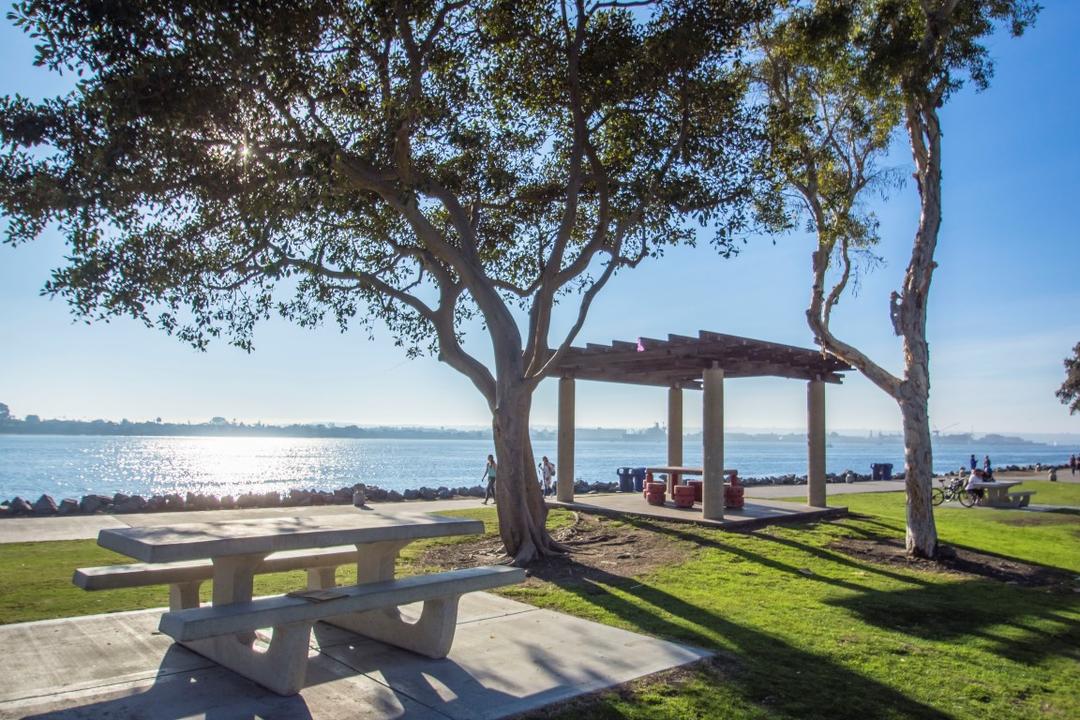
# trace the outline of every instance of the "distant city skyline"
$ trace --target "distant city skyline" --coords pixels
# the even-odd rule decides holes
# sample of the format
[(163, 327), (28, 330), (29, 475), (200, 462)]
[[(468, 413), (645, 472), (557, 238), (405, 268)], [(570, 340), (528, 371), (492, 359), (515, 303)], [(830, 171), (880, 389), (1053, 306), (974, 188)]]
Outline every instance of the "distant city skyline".
[[(0, 434), (33, 435), (81, 435), (92, 434), (150, 436), (166, 436), (174, 434), (202, 436), (216, 427), (226, 437), (237, 436), (231, 431), (256, 430), (296, 430), (298, 433), (275, 433), (270, 436), (293, 437), (355, 437), (349, 434), (341, 435), (337, 431), (375, 432), (377, 436), (396, 437), (395, 433), (407, 433), (401, 437), (425, 436), (486, 434), (491, 425), (384, 425), (314, 420), (309, 422), (249, 420), (217, 416), (207, 419), (174, 420), (167, 418), (50, 418), (31, 413), (23, 416), (11, 414), (6, 422), (0, 414)], [(1042, 442), (1080, 443), (1080, 433), (1010, 433), (996, 432), (978, 433), (955, 429), (948, 431), (933, 430), (933, 437), (951, 441), (963, 438), (1020, 438), (1024, 440)], [(655, 422), (648, 426), (576, 426), (576, 433), (586, 438), (617, 433), (642, 437), (667, 437), (665, 423)], [(804, 434), (806, 428), (788, 427), (750, 427), (730, 426), (725, 428), (725, 435), (737, 437), (780, 437)], [(829, 428), (828, 436), (852, 439), (901, 438), (902, 431), (871, 428)], [(531, 432), (547, 435), (557, 432), (557, 426), (531, 423)], [(689, 438), (700, 436), (701, 426), (684, 423), (683, 436)], [(86, 433), (87, 426), (103, 428), (95, 433)], [(308, 432), (324, 429), (326, 434)]]
[[(1080, 238), (1070, 200), (1076, 194), (1080, 149), (1074, 121), (1080, 114), (1080, 54), (1075, 51), (1075, 28), (1080, 26), (1080, 3), (1058, 3), (1047, 6), (1032, 30), (1019, 40), (998, 35), (989, 43), (998, 69), (988, 92), (960, 91), (944, 109), (944, 219), (929, 312), (932, 373), (931, 426), (941, 431), (1009, 434), (1080, 433), (1080, 415), (1072, 417), (1053, 395), (1064, 376), (1062, 360), (1080, 338)], [(203, 354), (128, 319), (89, 325), (73, 321), (63, 303), (39, 296), (39, 290), (64, 257), (64, 242), (52, 229), (37, 242), (16, 248), (0, 247), (0, 398), (17, 416), (204, 421), (217, 414), (250, 422), (327, 422), (368, 425), (489, 426), (488, 407), (467, 379), (431, 357), (408, 361), (381, 327), (370, 342), (363, 331), (341, 335), (330, 325), (311, 332), (274, 319), (257, 329), (251, 355), (219, 343)], [(596, 302), (577, 344), (696, 333), (700, 328), (812, 348), (804, 314), (809, 291), (812, 238), (800, 233), (777, 238), (751, 238), (738, 257), (723, 261), (707, 245), (671, 249), (661, 259), (615, 277)], [(911, 182), (885, 202), (873, 201), (881, 223), (883, 266), (862, 277), (858, 296), (845, 298), (837, 310), (833, 329), (894, 371), (900, 370), (900, 344), (888, 324), (888, 295), (902, 281), (919, 208)], [(805, 428), (806, 383), (777, 379), (746, 379), (725, 383), (726, 421), (734, 428)], [(576, 419), (580, 427), (646, 427), (666, 419), (666, 392), (661, 389), (579, 382)], [(897, 431), (901, 421), (895, 402), (854, 372), (843, 385), (827, 387), (828, 427)], [(66, 91), (72, 81), (31, 66), (32, 41), (0, 20), (0, 91), (38, 98)], [(538, 426), (555, 424), (555, 383), (546, 380), (535, 394), (532, 422)], [(469, 325), (467, 348), (489, 361), (481, 326)], [(700, 424), (700, 393), (686, 392), (686, 428)], [(910, 163), (904, 136), (898, 135), (891, 161), (907, 173)], [(572, 308), (560, 308), (557, 328), (569, 327)]]

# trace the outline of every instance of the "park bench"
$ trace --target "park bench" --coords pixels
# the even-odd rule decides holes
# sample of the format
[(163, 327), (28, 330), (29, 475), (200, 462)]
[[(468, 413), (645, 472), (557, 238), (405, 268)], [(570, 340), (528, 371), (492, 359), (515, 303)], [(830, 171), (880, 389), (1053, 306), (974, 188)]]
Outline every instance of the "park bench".
[[(84, 590), (95, 591), (169, 584), (170, 611), (199, 607), (199, 591), (201, 584), (213, 577), (213, 563), (211, 559), (166, 563), (141, 563), (81, 568), (75, 570), (73, 583)], [(332, 587), (337, 567), (357, 562), (357, 549), (354, 545), (278, 552), (267, 556), (254, 571), (259, 574), (299, 570), (306, 570), (308, 574), (308, 587), (312, 589)]]
[[(354, 515), (260, 519), (238, 522), (110, 529), (99, 532), (98, 545), (139, 559), (143, 564), (79, 569), (73, 582), (89, 590), (169, 583), (171, 610), (162, 616), (159, 629), (190, 649), (282, 695), (297, 693), (304, 685), (312, 626), (320, 621), (433, 658), (445, 657), (454, 639), (460, 595), (524, 581), (524, 570), (508, 567), (480, 567), (395, 580), (395, 562), (401, 549), (416, 539), (483, 533), (481, 521), (411, 513), (370, 512)], [(253, 598), (254, 575), (288, 569), (308, 569), (307, 588), (284, 595)], [(335, 587), (334, 568), (356, 561), (357, 585)], [(200, 606), (197, 586), (208, 578), (213, 582), (212, 605)], [(418, 618), (407, 618), (398, 607), (423, 602)], [(258, 628), (272, 628), (265, 650), (256, 642)]]

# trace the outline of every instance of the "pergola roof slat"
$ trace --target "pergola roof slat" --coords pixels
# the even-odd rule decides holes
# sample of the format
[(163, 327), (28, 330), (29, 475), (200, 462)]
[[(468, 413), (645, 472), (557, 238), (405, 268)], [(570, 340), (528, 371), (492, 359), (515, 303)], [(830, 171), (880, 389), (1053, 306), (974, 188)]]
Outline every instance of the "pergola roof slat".
[(819, 378), (830, 383), (842, 382), (841, 373), (852, 370), (847, 364), (815, 350), (702, 330), (697, 337), (669, 334), (667, 340), (643, 337), (636, 342), (615, 340), (609, 345), (587, 343), (585, 347), (571, 347), (556, 365), (548, 369), (548, 376), (567, 377), (639, 384), (700, 388), (700, 380), (705, 369), (714, 365), (723, 369), (728, 377), (774, 376), (801, 379)]

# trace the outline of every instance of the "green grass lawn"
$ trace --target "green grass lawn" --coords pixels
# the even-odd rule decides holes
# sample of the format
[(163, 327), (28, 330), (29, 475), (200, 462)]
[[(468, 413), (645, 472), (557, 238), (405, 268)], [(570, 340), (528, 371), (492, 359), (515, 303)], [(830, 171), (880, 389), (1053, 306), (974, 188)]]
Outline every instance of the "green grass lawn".
[[(860, 516), (817, 525), (780, 527), (744, 534), (634, 520), (609, 525), (642, 529), (661, 534), (683, 549), (686, 561), (640, 576), (595, 574), (554, 583), (535, 579), (503, 592), (519, 600), (639, 632), (717, 650), (718, 660), (674, 677), (663, 676), (545, 713), (558, 718), (853, 718), (1080, 718), (1080, 583), (1034, 589), (955, 573), (929, 572), (856, 560), (829, 547), (839, 538), (902, 537), (903, 495), (891, 493), (844, 496), (843, 501)], [(0, 545), (0, 570), (6, 580), (0, 593), (0, 623), (161, 605), (167, 600), (164, 588), (86, 593), (69, 584), (73, 567), (122, 561), (121, 557), (84, 541)], [(1073, 513), (1035, 513), (941, 507), (936, 516), (943, 541), (1080, 574), (1080, 516)], [(256, 593), (271, 593), (302, 583), (300, 572), (258, 578)], [(457, 513), (481, 518), (494, 533), (493, 508)], [(401, 560), (402, 571), (417, 571), (420, 547)], [(552, 513), (553, 523), (567, 524), (569, 513)]]
[(1031, 498), (1032, 503), (1047, 505), (1065, 505), (1080, 507), (1080, 483), (1075, 483), (1040, 481), (1025, 481), (1022, 485), (1017, 487), (1016, 491), (1033, 491), (1037, 493)]

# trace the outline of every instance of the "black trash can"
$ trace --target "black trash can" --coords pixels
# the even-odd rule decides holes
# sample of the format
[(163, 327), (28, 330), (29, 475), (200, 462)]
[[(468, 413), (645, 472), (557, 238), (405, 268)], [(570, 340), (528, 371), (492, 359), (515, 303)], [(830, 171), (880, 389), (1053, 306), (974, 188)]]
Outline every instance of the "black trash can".
[(872, 471), (871, 475), (873, 480), (891, 480), (893, 464), (889, 463), (873, 463), (871, 466)]
[(621, 467), (617, 469), (617, 474), (619, 478), (619, 485), (620, 492), (632, 492), (634, 484), (631, 468), (627, 467)]
[(646, 476), (646, 471), (645, 467), (638, 467), (632, 469), (633, 490), (640, 493), (644, 491), (644, 484)]

